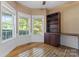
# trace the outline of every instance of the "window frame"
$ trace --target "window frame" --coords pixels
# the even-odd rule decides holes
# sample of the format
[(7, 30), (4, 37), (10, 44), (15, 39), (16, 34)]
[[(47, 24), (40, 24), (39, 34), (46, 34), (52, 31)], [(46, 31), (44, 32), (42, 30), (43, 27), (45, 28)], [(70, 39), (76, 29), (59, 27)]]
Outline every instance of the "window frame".
[[(33, 15), (32, 17), (32, 35), (44, 35), (44, 15)], [(33, 33), (34, 31), (33, 32), (34, 25), (33, 27), (33, 22), (35, 18), (41, 18), (42, 20), (42, 25), (41, 30), (42, 28), (42, 33), (40, 34), (35, 34)]]
[[(27, 36), (31, 34), (31, 31), (30, 33), (31, 30), (30, 31), (31, 28), (30, 22), (31, 18), (31, 16), (27, 14), (22, 12), (18, 12), (18, 35), (21, 36)], [(20, 17), (27, 18), (28, 18), (28, 22), (29, 30), (29, 34), (21, 35), (19, 35), (19, 18), (22, 18)]]
[[(1, 2), (1, 37), (2, 41), (7, 41), (15, 38), (16, 36), (16, 10), (10, 5), (6, 2)], [(3, 38), (2, 40), (2, 28), (3, 30), (2, 25), (2, 12), (5, 12), (3, 10), (4, 8), (8, 10), (6, 11), (10, 11), (8, 12), (12, 13), (13, 20), (11, 21), (13, 21), (12, 24), (12, 37), (4, 40)]]

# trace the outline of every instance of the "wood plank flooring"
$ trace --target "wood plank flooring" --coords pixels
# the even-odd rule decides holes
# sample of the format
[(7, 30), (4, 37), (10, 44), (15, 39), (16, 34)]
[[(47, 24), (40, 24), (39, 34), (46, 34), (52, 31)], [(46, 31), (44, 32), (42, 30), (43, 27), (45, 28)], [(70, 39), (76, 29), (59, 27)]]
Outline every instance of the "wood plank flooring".
[(51, 46), (43, 43), (30, 43), (28, 44), (27, 44), (20, 46), (16, 48), (7, 55), (6, 57), (79, 57), (79, 50), (72, 48), (62, 46), (58, 47)]

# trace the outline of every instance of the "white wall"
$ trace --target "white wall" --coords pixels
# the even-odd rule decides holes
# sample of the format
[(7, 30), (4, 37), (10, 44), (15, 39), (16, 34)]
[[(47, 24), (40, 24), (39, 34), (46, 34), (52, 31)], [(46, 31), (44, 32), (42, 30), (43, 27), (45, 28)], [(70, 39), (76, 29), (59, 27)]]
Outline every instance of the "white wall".
[(18, 46), (23, 45), (21, 44), (26, 44), (32, 42), (44, 42), (44, 36), (42, 35), (34, 35), (30, 36), (17, 36), (16, 38), (5, 41), (2, 41), (0, 44), (0, 57), (3, 56), (5, 56), (11, 51)]
[(19, 39), (17, 39), (18, 41), (18, 45), (17, 43), (18, 46), (24, 44), (30, 43), (31, 42), (31, 38), (28, 34), (28, 36), (19, 36)]
[(9, 40), (5, 42), (0, 43), (0, 57), (3, 56), (4, 56), (8, 53), (13, 49), (16, 47), (16, 43), (17, 43), (16, 39), (12, 39), (10, 40)]
[(1, 42), (0, 45), (0, 57), (5, 56), (11, 51), (18, 46), (24, 44), (32, 42), (31, 41), (29, 36), (23, 36), (19, 37), (16, 37), (16, 38), (5, 41)]
[(32, 35), (31, 38), (31, 42), (44, 42), (44, 35)]

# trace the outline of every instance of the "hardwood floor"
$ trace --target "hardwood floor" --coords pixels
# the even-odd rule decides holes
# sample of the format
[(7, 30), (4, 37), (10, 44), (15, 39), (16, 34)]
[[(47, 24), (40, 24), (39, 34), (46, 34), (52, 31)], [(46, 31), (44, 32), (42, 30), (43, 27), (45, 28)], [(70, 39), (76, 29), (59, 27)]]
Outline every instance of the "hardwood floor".
[(78, 55), (79, 51), (76, 49), (62, 46), (58, 47), (51, 46), (43, 43), (31, 43), (27, 44), (20, 46), (16, 48), (7, 55), (7, 57), (78, 57), (79, 55), (79, 53)]

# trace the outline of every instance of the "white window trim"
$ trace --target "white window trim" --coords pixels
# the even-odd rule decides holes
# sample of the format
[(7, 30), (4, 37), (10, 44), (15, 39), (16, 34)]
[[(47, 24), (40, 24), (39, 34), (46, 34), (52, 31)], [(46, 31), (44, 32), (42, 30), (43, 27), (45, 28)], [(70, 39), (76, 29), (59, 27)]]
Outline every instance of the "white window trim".
[[(32, 35), (44, 35), (44, 15), (33, 15), (32, 18)], [(41, 30), (42, 28), (42, 33), (40, 34), (33, 34), (33, 22), (34, 18), (42, 18), (42, 25)]]
[(14, 39), (16, 36), (16, 10), (13, 8), (11, 8), (13, 7), (6, 2), (1, 2), (1, 26), (2, 24), (2, 9), (3, 7), (7, 9), (12, 13), (13, 13), (14, 17), (13, 23), (13, 27), (12, 34), (13, 32), (12, 36), (13, 37), (5, 40), (2, 39), (2, 25), (1, 28), (1, 36), (2, 42), (6, 42), (6, 41)]
[(19, 35), (19, 19), (18, 22), (18, 35), (21, 36), (27, 36), (31, 35), (31, 29), (30, 31), (31, 27), (31, 23), (30, 25), (31, 20), (31, 16), (22, 12), (18, 12), (18, 19), (21, 17), (28, 18), (29, 19), (29, 23), (28, 24), (30, 29), (29, 30), (29, 34), (27, 35), (28, 34), (24, 35)]

